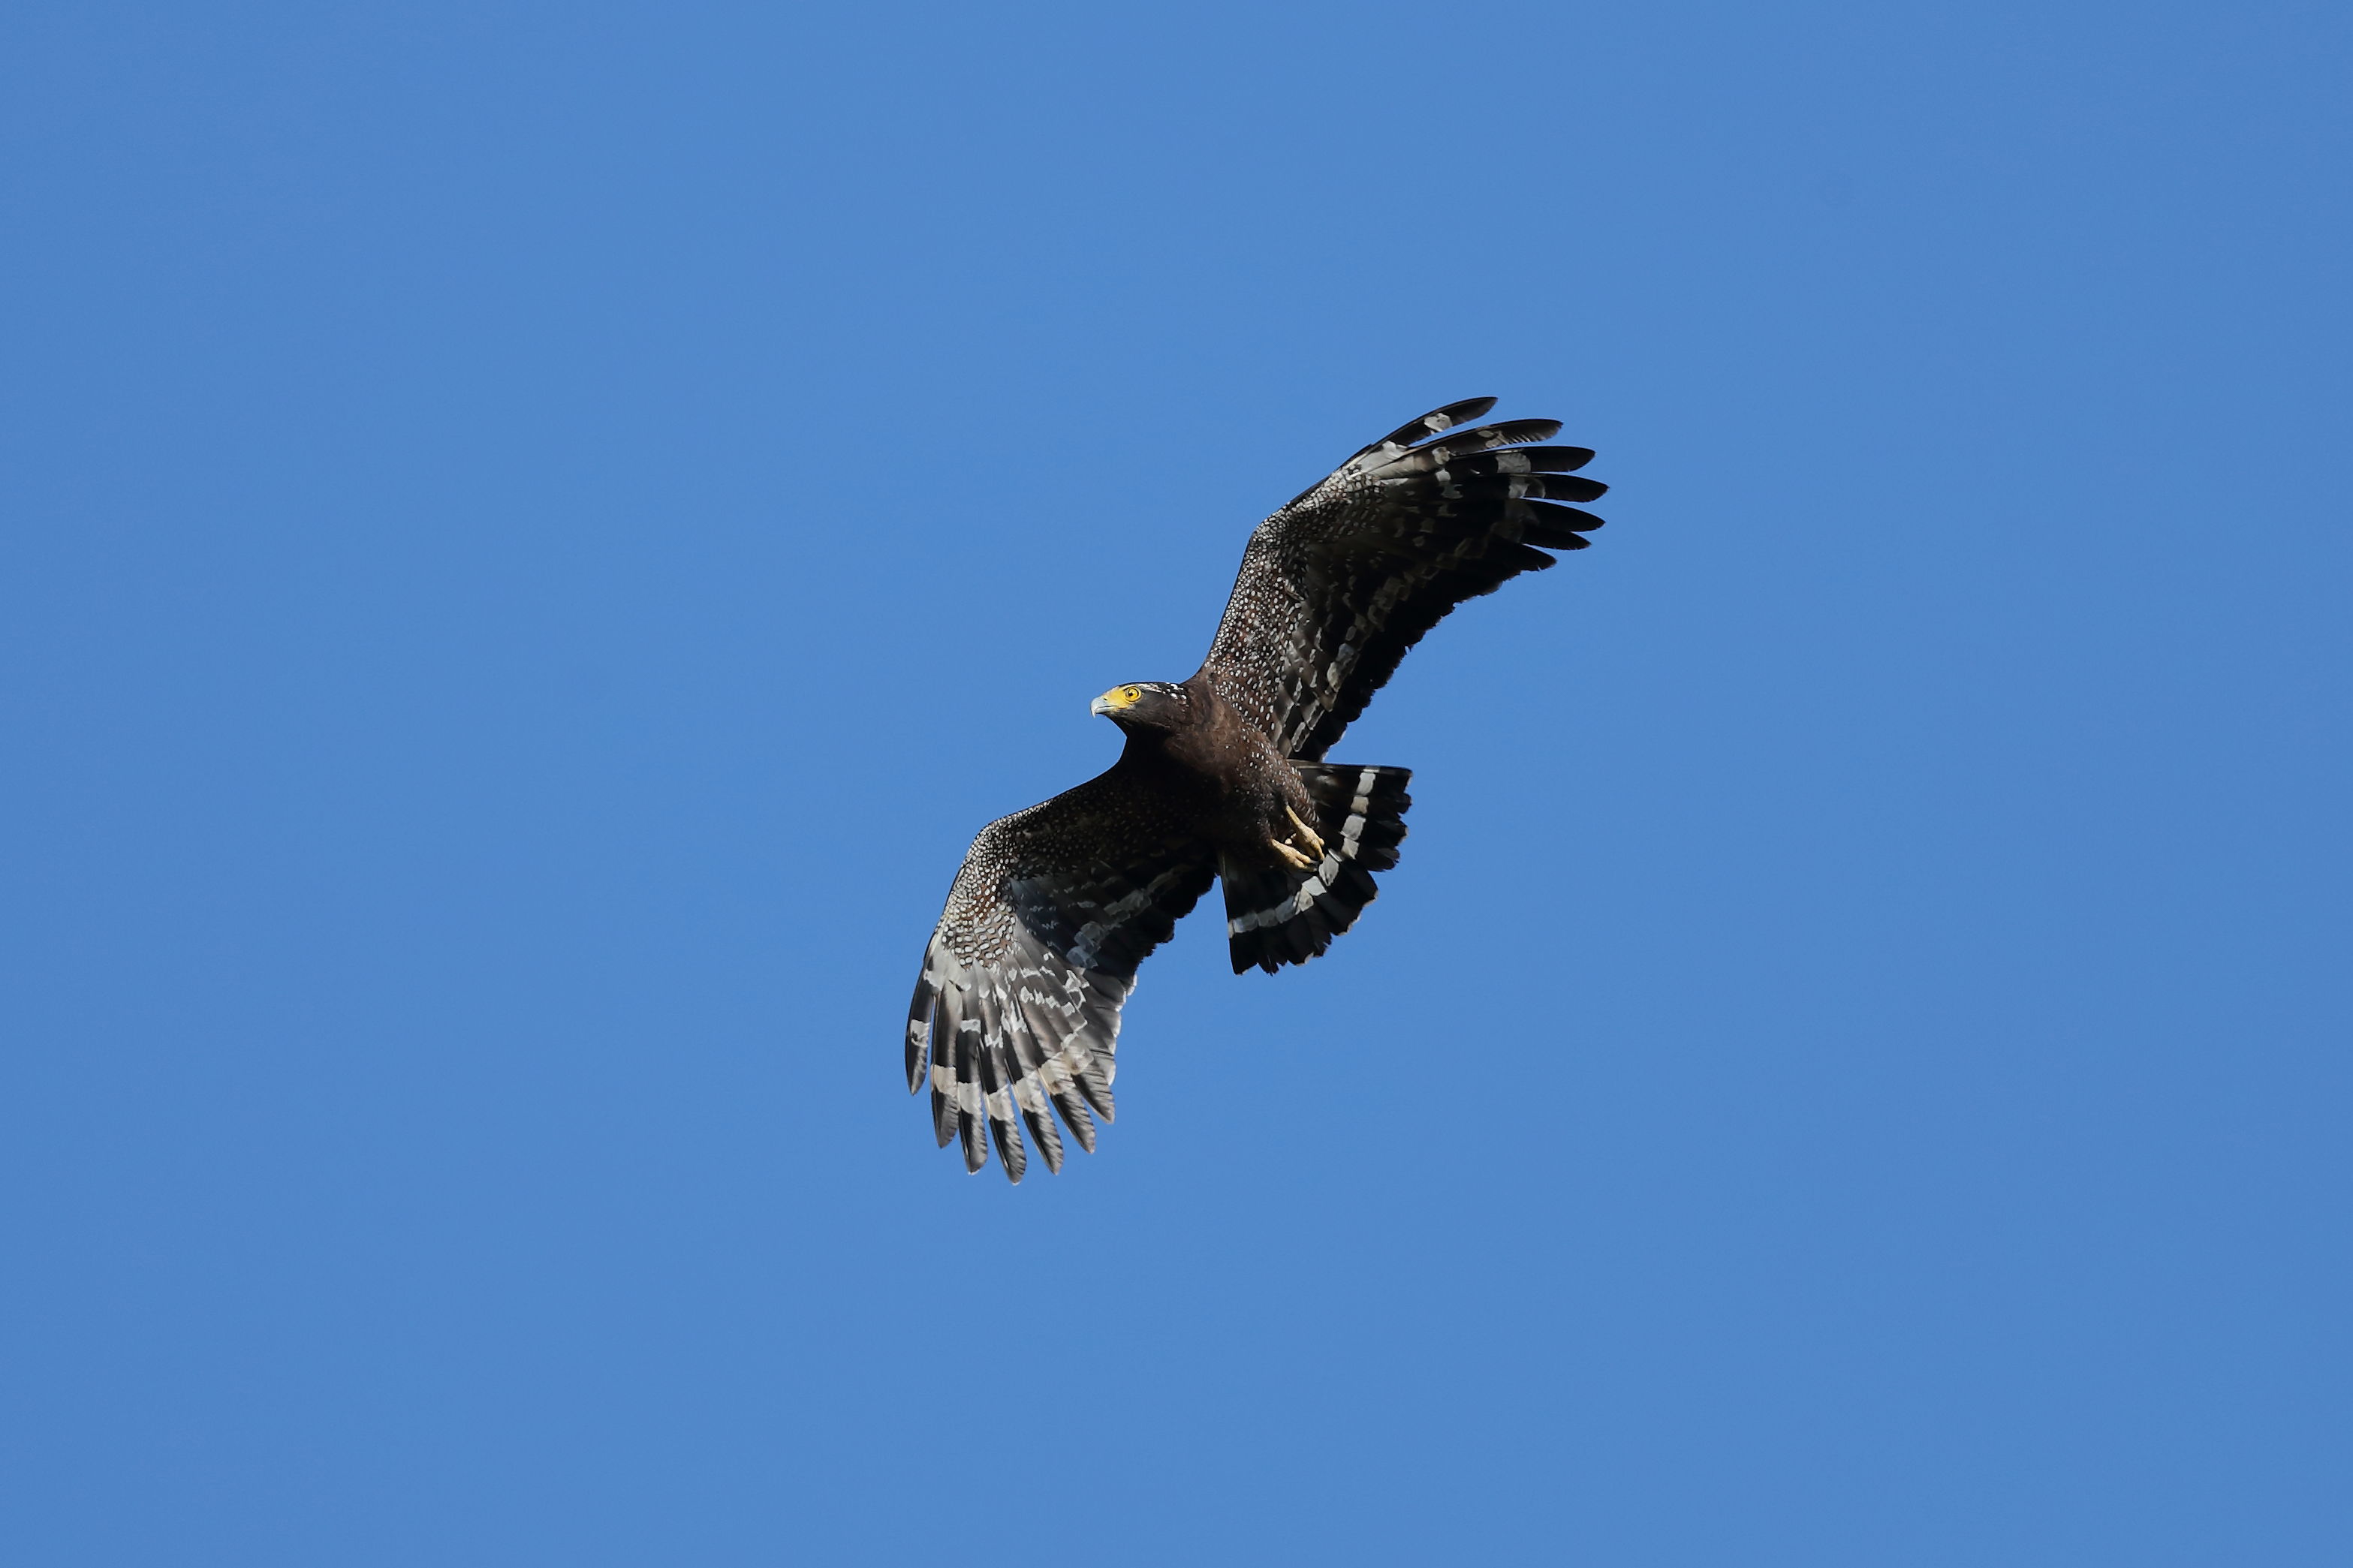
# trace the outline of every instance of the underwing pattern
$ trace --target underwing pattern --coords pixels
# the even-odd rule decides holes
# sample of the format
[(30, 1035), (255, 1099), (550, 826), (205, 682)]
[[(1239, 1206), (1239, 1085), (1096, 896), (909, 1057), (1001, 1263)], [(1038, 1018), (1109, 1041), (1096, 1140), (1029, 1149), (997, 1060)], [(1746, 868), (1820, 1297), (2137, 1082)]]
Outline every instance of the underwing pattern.
[(967, 1169), (978, 1170), (992, 1139), (1009, 1178), (1018, 1182), (1026, 1169), (1025, 1148), (1013, 1122), (1018, 1111), (1052, 1171), (1064, 1158), (1054, 1112), (1089, 1152), (1096, 1143), (1095, 1115), (1111, 1121), (1119, 1015), (1141, 963), (1207, 890), (1215, 875), (1210, 847), (1190, 833), (1157, 795), (1114, 771), (985, 828), (969, 850), (929, 945), (911, 1005), (905, 1048), (909, 1091), (930, 1086), (935, 1136), (941, 1146), (959, 1138)]
[(1604, 520), (1564, 502), (1597, 500), (1608, 487), (1573, 474), (1594, 456), (1588, 447), (1540, 446), (1559, 432), (1556, 420), (1522, 420), (1456, 429), (1493, 406), (1486, 397), (1440, 408), (1363, 449), (1262, 523), (1252, 536), (1206, 664), (1224, 694), (1288, 756), (1320, 761), (1422, 636), (1463, 600), (1492, 592), (1514, 575), (1556, 563), (1543, 549), (1581, 550)]

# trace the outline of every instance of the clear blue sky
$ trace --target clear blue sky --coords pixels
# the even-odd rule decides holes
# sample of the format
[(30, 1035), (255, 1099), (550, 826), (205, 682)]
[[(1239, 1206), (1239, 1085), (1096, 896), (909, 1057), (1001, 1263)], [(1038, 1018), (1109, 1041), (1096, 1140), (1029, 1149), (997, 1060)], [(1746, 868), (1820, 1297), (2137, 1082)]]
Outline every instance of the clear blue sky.
[[(2301, 1565), (2353, 1562), (2348, 1194), (2348, 167), (2353, 22), (2325, 5), (1227, 6), (128, 5), (17, 4), (0, 23), (0, 1558), (46, 1565), (908, 1563)], [(900, 1021), (925, 936), (971, 833), (1105, 766), (1119, 739), (1085, 704), (1108, 684), (1195, 668), (1252, 523), (1363, 441), (1433, 404), (1483, 393), (1565, 424), (1614, 489), (1597, 545), (1440, 626), (1335, 756), (1416, 768), (1413, 838), (1366, 921), (1308, 970), (1236, 980), (1202, 915), (1145, 967), (1123, 1041), (1119, 1123), (1059, 1178), (965, 1177), (901, 1085)]]

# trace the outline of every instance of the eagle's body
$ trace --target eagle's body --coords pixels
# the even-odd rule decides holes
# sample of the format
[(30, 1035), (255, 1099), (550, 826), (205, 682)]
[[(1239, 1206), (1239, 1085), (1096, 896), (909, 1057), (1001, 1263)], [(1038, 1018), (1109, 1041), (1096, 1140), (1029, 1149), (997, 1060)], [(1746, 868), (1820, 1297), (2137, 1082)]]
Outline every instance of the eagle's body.
[(1210, 847), (1220, 863), (1259, 871), (1287, 863), (1274, 846), (1295, 832), (1285, 813), (1304, 816), (1314, 808), (1298, 773), (1260, 730), (1219, 694), (1214, 682), (1203, 672), (1177, 687), (1144, 687), (1134, 702), (1120, 707), (1108, 696), (1100, 701), (1128, 738), (1115, 770), (1168, 800), (1190, 833)]
[(1204, 667), (1187, 681), (1115, 687), (1094, 702), (1128, 737), (1119, 762), (1092, 781), (984, 828), (970, 849), (928, 948), (910, 1014), (906, 1046), (910, 1090), (930, 1084), (938, 1142), (960, 1138), (967, 1169), (978, 1170), (992, 1138), (1013, 1181), (1027, 1168), (1017, 1113), (1055, 1170), (1063, 1157), (1055, 1112), (1086, 1149), (1094, 1145), (1091, 1109), (1109, 1121), (1118, 1016), (1139, 964), (1216, 879), (1223, 881), (1235, 972), (1308, 961), (1354, 923), (1405, 837), (1406, 769), (1329, 764), (1321, 759), (1418, 639), (1458, 603), (1555, 561), (1532, 545), (1579, 549), (1601, 519), (1546, 500), (1590, 500), (1605, 487), (1567, 475), (1592, 457), (1585, 448), (1529, 447), (1557, 433), (1555, 421), (1520, 421), (1442, 435), (1493, 405), (1484, 398), (1440, 409), (1367, 447), (1259, 526)]

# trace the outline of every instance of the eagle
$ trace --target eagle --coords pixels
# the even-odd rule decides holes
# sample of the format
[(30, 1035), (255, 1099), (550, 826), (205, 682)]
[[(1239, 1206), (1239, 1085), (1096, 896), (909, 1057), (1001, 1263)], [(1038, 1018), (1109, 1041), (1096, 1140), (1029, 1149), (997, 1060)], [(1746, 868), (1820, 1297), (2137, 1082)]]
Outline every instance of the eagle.
[(966, 1171), (979, 1172), (992, 1142), (1008, 1179), (1019, 1183), (1029, 1164), (1023, 1126), (1054, 1173), (1064, 1162), (1062, 1129), (1092, 1153), (1098, 1118), (1113, 1121), (1115, 1039), (1138, 967), (1214, 882), (1222, 882), (1233, 971), (1274, 971), (1317, 957), (1357, 920), (1406, 837), (1409, 769), (1326, 763), (1325, 755), (1418, 641), (1458, 604), (1556, 563), (1548, 551), (1582, 550), (1603, 520), (1571, 504), (1599, 499), (1607, 487), (1576, 474), (1594, 455), (1585, 447), (1547, 445), (1560, 424), (1535, 418), (1475, 425), (1496, 403), (1486, 396), (1444, 405), (1366, 447), (1256, 527), (1205, 662), (1187, 680), (1116, 685), (1091, 704), (1125, 733), (1123, 753), (1110, 770), (1048, 801), (989, 824), (970, 845), (927, 948), (908, 1016), (904, 1057), (910, 1093), (928, 1086), (936, 1142), (959, 1141)]

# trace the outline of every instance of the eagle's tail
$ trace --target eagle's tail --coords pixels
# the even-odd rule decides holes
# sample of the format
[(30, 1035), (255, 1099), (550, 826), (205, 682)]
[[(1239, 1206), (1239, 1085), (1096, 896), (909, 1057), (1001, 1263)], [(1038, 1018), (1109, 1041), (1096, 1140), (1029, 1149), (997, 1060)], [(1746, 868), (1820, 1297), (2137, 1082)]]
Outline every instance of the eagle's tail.
[(1293, 763), (1316, 809), (1325, 852), (1318, 863), (1305, 869), (1219, 867), (1225, 891), (1231, 961), (1238, 974), (1255, 965), (1271, 973), (1284, 963), (1301, 963), (1324, 952), (1335, 936), (1349, 929), (1377, 891), (1373, 874), (1395, 867), (1406, 830), (1402, 818), (1411, 801), (1406, 790), (1409, 769), (1310, 763)]

